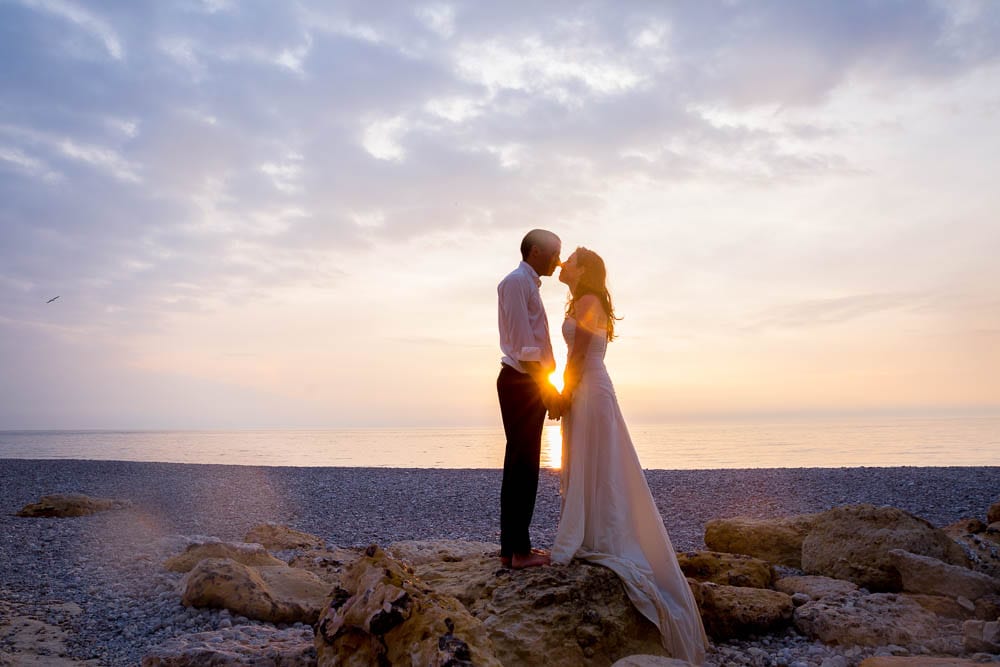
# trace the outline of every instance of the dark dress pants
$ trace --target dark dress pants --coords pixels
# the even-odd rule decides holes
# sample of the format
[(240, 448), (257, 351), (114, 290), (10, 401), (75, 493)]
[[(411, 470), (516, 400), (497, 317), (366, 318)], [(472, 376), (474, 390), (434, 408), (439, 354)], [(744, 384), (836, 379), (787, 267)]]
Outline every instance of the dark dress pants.
[(529, 375), (521, 373), (503, 363), (497, 382), (497, 389), (506, 439), (506, 446), (500, 503), (501, 541), (501, 556), (509, 557), (513, 554), (528, 554), (531, 549), (529, 529), (535, 505), (539, 476), (541, 438), (546, 412), (538, 385)]

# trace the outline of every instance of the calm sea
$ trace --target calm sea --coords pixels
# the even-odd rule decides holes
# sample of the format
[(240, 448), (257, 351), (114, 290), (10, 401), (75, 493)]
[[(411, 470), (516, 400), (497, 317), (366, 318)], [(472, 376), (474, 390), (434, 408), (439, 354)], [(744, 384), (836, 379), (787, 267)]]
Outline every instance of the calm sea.
[[(84, 459), (283, 466), (358, 466), (416, 468), (501, 468), (505, 441), (500, 428), (374, 428), (330, 430), (124, 431), (0, 431), (0, 458)], [(971, 418), (731, 423), (725, 422), (631, 426), (631, 434), (643, 467), (657, 469), (705, 469), (787, 467), (923, 466), (1000, 466), (1000, 417), (975, 417)], [(559, 467), (562, 440), (558, 424), (549, 424), (543, 436), (542, 466)]]

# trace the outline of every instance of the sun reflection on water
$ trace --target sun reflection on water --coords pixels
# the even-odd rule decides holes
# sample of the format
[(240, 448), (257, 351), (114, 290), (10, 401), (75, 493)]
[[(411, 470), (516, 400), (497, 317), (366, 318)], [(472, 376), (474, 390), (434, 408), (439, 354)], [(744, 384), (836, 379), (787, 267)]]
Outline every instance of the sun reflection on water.
[(542, 468), (560, 469), (561, 465), (562, 445), (561, 426), (557, 423), (553, 424), (547, 424), (544, 428), (542, 442), (541, 460), (540, 464)]

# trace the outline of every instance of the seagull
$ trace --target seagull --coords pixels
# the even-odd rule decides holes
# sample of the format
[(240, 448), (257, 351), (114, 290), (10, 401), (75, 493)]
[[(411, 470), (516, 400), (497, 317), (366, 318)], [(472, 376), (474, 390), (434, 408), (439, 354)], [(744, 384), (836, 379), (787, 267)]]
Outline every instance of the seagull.
[(61, 297), (58, 295), (48, 300), (46, 303), (51, 303)]

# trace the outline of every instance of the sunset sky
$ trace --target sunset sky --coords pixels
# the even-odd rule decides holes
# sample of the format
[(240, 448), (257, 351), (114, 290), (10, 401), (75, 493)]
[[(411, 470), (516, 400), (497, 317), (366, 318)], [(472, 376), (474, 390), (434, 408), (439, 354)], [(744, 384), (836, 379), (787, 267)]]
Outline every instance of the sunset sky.
[[(519, 239), (532, 227), (547, 227), (563, 237), (564, 257), (579, 244), (603, 254), (621, 321), (607, 361), (627, 419), (646, 424), (680, 419), (887, 415), (935, 416), (1000, 413), (1000, 1), (575, 2), (316, 2), (4, 0), (0, 10), (0, 428), (186, 428), (497, 425), (496, 283), (519, 262)], [(541, 286), (559, 356), (565, 287), (551, 277)]]

